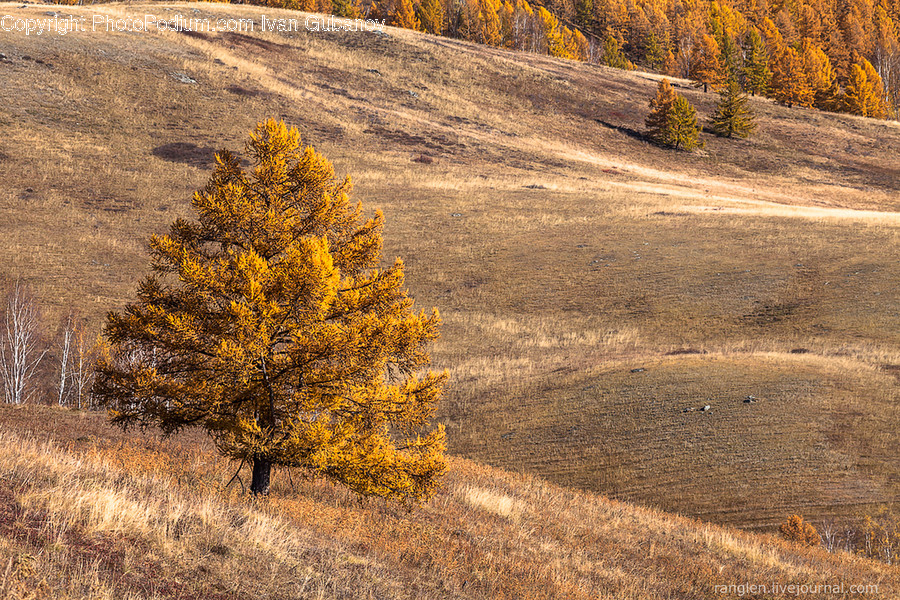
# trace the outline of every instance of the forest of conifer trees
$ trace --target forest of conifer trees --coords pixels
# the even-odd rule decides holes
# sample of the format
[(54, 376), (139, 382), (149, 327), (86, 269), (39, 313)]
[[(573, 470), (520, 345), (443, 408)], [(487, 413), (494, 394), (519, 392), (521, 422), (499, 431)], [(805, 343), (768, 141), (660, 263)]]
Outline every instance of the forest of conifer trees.
[(749, 0), (531, 0), (445, 0), (259, 0), (263, 4), (350, 17), (365, 16), (384, 20), (390, 25), (507, 48), (596, 63), (623, 69), (639, 68), (696, 81), (705, 91), (716, 90), (735, 80), (746, 93), (771, 97), (783, 104), (882, 118), (897, 118), (900, 113), (900, 0)]

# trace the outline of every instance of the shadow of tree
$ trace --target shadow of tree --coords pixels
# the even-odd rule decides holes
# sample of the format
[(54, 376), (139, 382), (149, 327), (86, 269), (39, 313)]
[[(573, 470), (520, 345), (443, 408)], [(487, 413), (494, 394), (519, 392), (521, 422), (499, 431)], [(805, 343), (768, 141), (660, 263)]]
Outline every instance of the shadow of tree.
[(209, 147), (200, 147), (195, 144), (186, 142), (176, 142), (158, 146), (152, 150), (152, 154), (157, 157), (173, 162), (193, 165), (196, 166), (206, 166), (214, 163), (214, 157), (216, 149)]
[(621, 125), (617, 125), (610, 123), (598, 118), (594, 118), (596, 122), (604, 127), (608, 128), (640, 141), (653, 144), (656, 143), (646, 133)]

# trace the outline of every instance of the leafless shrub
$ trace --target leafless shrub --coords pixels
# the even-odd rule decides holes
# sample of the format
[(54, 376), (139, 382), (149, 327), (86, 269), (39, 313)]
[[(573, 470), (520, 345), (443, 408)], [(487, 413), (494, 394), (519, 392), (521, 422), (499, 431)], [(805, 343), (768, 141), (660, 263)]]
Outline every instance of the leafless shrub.
[(829, 520), (823, 522), (819, 531), (822, 541), (822, 543), (826, 550), (830, 552), (834, 552), (838, 544), (838, 527), (834, 520)]
[(98, 344), (90, 340), (84, 324), (70, 315), (65, 321), (57, 343), (59, 352), (56, 373), (56, 392), (57, 404), (61, 406), (72, 406), (79, 409), (94, 407), (90, 391), (93, 381), (93, 366), (97, 353)]
[(72, 383), (73, 401), (77, 409), (94, 408), (95, 404), (91, 392), (94, 376), (94, 364), (96, 360), (99, 346), (99, 342), (90, 340), (84, 326), (77, 326), (74, 332), (74, 352), (72, 362)]
[(72, 370), (70, 366), (72, 359), (72, 349), (75, 330), (74, 321), (70, 314), (64, 323), (59, 342), (58, 372), (57, 389), (57, 404), (60, 406), (67, 404), (72, 391)]
[(39, 331), (40, 327), (39, 311), (33, 297), (18, 280), (8, 295), (7, 300), (4, 335), (0, 341), (0, 375), (3, 381), (4, 396), (7, 403), (22, 404), (31, 399), (34, 393), (34, 381), (36, 371), (47, 350), (41, 348)]

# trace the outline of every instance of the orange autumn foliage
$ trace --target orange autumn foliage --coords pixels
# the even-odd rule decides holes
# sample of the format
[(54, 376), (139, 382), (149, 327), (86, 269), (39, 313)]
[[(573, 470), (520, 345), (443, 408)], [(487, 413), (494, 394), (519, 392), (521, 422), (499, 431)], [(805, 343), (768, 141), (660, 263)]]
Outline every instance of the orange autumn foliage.
[(94, 394), (109, 408), (112, 421), (122, 426), (157, 427), (167, 434), (194, 427), (205, 430), (223, 455), (254, 465), (253, 493), (267, 494), (271, 466), (291, 467), (347, 486), (359, 494), (413, 502), (431, 497), (445, 468), (443, 427), (426, 431), (448, 374), (420, 371), (430, 360), (425, 346), (438, 336), (438, 311), (416, 313), (404, 287), (403, 261), (381, 268), (383, 214), (363, 220), (360, 204), (350, 202), (351, 179), (336, 179), (332, 164), (310, 147), (302, 148), (298, 131), (271, 119), (258, 125), (246, 147), (254, 166), (246, 172), (239, 158), (226, 150), (217, 155), (217, 166), (205, 189), (192, 197), (196, 220), (177, 219), (167, 235), (155, 236), (149, 241), (154, 274), (141, 281), (135, 302), (108, 316), (105, 331), (109, 344), (97, 365)]

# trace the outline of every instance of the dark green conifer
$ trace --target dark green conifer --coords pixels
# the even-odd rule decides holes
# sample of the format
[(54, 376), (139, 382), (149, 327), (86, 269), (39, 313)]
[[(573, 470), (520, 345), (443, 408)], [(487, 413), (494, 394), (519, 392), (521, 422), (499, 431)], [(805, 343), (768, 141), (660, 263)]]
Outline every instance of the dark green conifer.
[(744, 89), (754, 95), (767, 95), (772, 74), (769, 68), (769, 59), (767, 49), (757, 29), (752, 29), (747, 39), (745, 53), (746, 57), (743, 71)]
[(623, 54), (618, 40), (614, 35), (608, 35), (605, 41), (603, 55), (600, 60), (600, 64), (624, 70), (631, 70), (634, 66)]
[(575, 21), (578, 26), (587, 29), (591, 28), (594, 20), (594, 9), (593, 0), (577, 0), (575, 4)]
[(748, 98), (744, 95), (736, 82), (732, 81), (720, 91), (720, 99), (717, 105), (715, 113), (712, 119), (711, 130), (717, 135), (724, 137), (736, 137), (747, 138), (755, 129), (752, 112), (748, 106)]
[(352, 0), (331, 0), (332, 14), (344, 18), (355, 18), (359, 16), (358, 12), (355, 7)]
[(686, 151), (702, 148), (704, 144), (699, 139), (700, 128), (698, 122), (695, 108), (683, 96), (677, 95), (672, 105), (668, 120), (668, 136), (667, 145)]
[(655, 32), (651, 32), (647, 39), (645, 47), (645, 60), (650, 68), (658, 71), (664, 68), (668, 51), (666, 45), (660, 41), (659, 37)]
[(645, 124), (648, 130), (648, 137), (658, 144), (688, 151), (703, 147), (703, 143), (699, 139), (699, 133), (700, 129), (694, 107), (683, 97), (675, 93), (668, 81), (664, 79), (659, 82), (656, 96), (650, 102), (651, 113), (646, 117)]
[(731, 80), (739, 80), (741, 70), (740, 55), (737, 45), (732, 37), (725, 33), (719, 41), (720, 53), (719, 61), (724, 71), (724, 77), (726, 81)]

